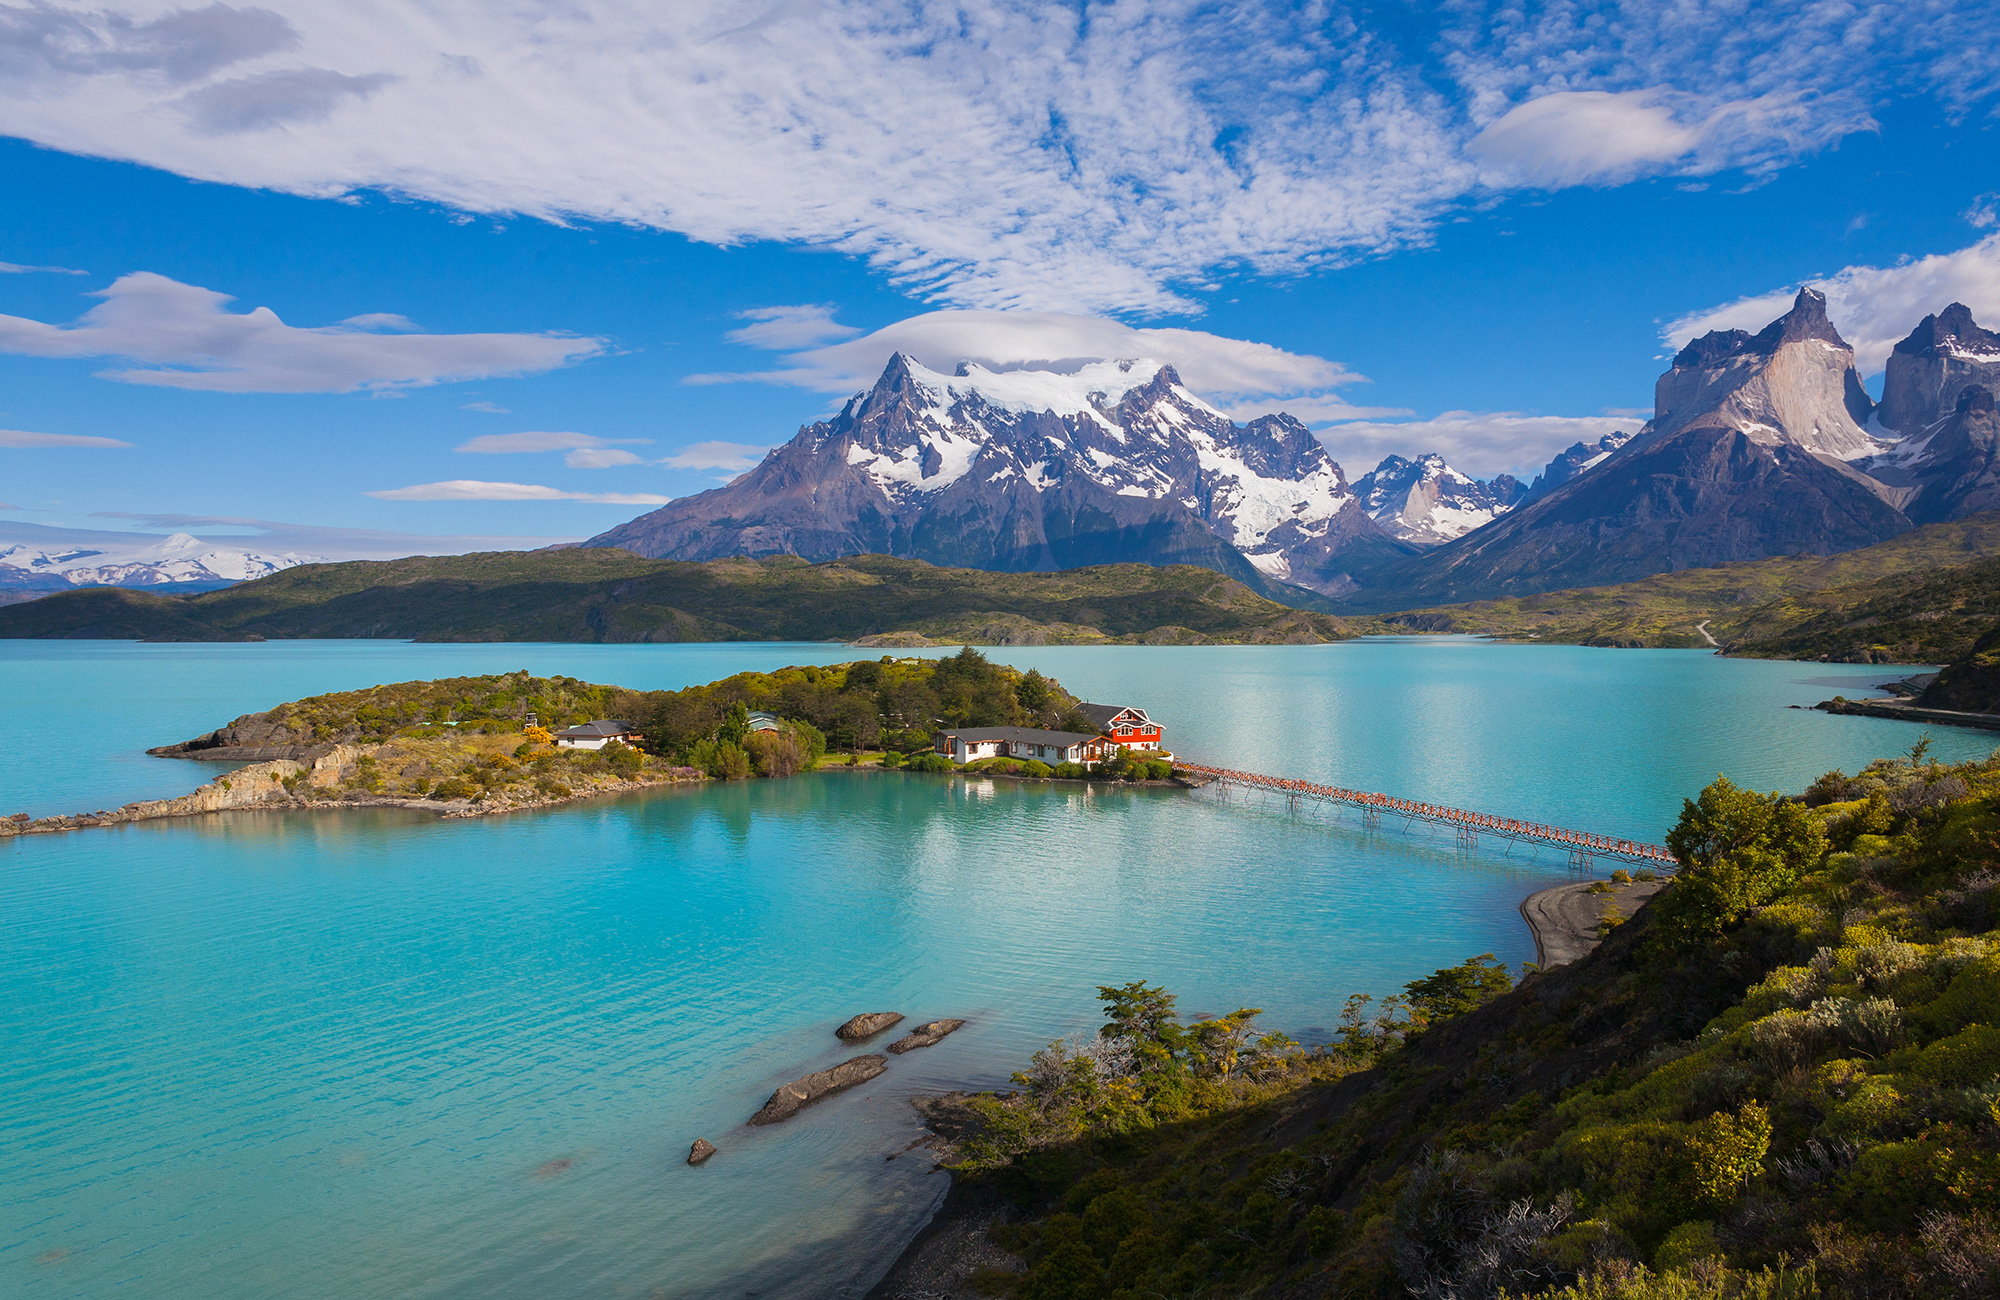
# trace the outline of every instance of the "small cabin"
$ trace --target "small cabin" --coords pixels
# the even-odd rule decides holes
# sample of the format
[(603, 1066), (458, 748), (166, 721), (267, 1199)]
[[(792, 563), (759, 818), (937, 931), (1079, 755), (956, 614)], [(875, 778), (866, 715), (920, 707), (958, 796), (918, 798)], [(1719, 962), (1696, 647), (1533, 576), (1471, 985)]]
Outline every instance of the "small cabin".
[(559, 748), (597, 750), (614, 741), (635, 746), (640, 738), (639, 730), (628, 722), (617, 720), (598, 720), (565, 729), (555, 734), (554, 741)]
[(783, 729), (781, 719), (777, 714), (764, 711), (750, 711), (747, 717), (747, 732), (770, 731), (779, 731)]

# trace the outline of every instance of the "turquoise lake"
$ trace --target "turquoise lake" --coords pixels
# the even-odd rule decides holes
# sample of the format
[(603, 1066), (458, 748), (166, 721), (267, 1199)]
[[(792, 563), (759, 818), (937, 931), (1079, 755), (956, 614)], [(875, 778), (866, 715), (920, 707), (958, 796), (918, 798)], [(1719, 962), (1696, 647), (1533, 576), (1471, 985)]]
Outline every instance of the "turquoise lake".
[[(920, 1089), (998, 1085), (1042, 1043), (1093, 1029), (1095, 985), (1143, 978), (1172, 987), (1188, 1013), (1263, 1006), (1267, 1023), (1310, 1040), (1327, 1032), (1349, 992), (1379, 993), (1475, 953), (1533, 957), (1517, 903), (1568, 874), (1559, 851), (1459, 854), (1450, 831), (1411, 833), (1257, 798), (835, 771), (787, 780), (680, 789), (481, 820), (442, 822), (417, 813), (228, 814), (0, 843), (0, 1294), (40, 1298), (859, 1296), (944, 1191), (920, 1153), (889, 1161), (919, 1134), (906, 1098)], [(1695, 651), (1615, 651), (1414, 637), (1286, 648), (1003, 648), (991, 657), (1051, 674), (1084, 698), (1146, 706), (1183, 756), (1658, 842), (1685, 798), (1718, 773), (1770, 790), (1909, 749), (1921, 727), (1793, 709), (1907, 670), (1726, 660)], [(83, 811), (188, 791), (217, 769), (142, 753), (296, 696), (392, 681), (526, 668), (643, 688), (678, 687), (749, 669), (856, 658), (843, 646), (418, 645), (347, 641), (217, 645), (0, 641), (8, 742), (0, 751), (0, 813)], [(768, 1130), (742, 1125), (777, 1084), (847, 1057), (831, 1030), (851, 1013), (886, 1009), (971, 1022), (940, 1046), (895, 1059), (883, 1078)], [(1987, 754), (1992, 736), (1937, 729), (1932, 753), (1949, 760)], [(681, 1163), (696, 1136), (722, 1148), (703, 1169)]]

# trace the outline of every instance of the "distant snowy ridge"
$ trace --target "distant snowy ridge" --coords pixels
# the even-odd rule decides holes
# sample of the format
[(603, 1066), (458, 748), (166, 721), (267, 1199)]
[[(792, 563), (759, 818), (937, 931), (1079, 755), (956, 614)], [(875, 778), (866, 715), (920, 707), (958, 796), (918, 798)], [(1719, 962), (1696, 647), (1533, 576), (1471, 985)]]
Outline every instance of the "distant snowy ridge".
[(190, 584), (223, 585), (263, 577), (297, 565), (322, 561), (320, 557), (291, 553), (271, 554), (217, 545), (182, 532), (165, 537), (135, 538), (131, 546), (51, 551), (18, 544), (0, 548), (0, 590), (57, 590), (80, 586), (147, 587)]
[(1511, 510), (1525, 497), (1527, 488), (1511, 475), (1502, 474), (1489, 481), (1476, 480), (1450, 466), (1439, 453), (1432, 452), (1412, 460), (1394, 454), (1384, 459), (1372, 472), (1355, 481), (1354, 490), (1367, 512), (1395, 538), (1420, 546), (1434, 546), (1456, 539)]

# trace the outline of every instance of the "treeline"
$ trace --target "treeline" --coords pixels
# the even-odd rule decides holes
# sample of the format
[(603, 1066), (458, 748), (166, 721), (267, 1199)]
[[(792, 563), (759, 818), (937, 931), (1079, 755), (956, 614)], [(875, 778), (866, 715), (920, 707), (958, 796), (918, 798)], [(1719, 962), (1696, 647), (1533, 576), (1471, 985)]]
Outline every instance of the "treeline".
[[(1027, 726), (1096, 732), (1077, 710), (1078, 700), (1040, 672), (993, 664), (970, 646), (953, 656), (936, 659), (896, 658), (738, 674), (711, 684), (645, 696), (643, 716), (629, 719), (641, 727), (648, 750), (723, 775), (768, 768), (755, 749), (781, 744), (748, 730), (750, 711), (777, 714), (802, 753), (816, 743), (823, 749), (916, 755), (931, 750), (936, 726)], [(784, 775), (789, 755), (777, 759), (770, 774)]]

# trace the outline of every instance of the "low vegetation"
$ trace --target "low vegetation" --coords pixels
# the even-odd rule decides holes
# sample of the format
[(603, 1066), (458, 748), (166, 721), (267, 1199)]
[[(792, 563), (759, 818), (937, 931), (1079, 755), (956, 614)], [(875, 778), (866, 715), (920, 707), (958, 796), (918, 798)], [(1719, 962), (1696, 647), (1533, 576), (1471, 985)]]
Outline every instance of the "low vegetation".
[(1848, 662), (1942, 663), (1958, 658), (2000, 617), (2000, 514), (1987, 513), (1915, 530), (1886, 542), (1837, 556), (1793, 556), (1664, 574), (1624, 584), (1433, 608), (1390, 615), (1384, 621), (1407, 630), (1471, 633), (1555, 643), (1629, 647), (1692, 648), (1718, 642), (1734, 655)]
[(988, 1294), (1035, 1300), (1248, 1295), (1586, 1300), (1752, 1297), (1963, 1297), (2000, 1295), (2000, 761), (1932, 765), (1920, 747), (1906, 758), (1824, 777), (1799, 798), (1755, 793), (1720, 779), (1687, 804), (1668, 841), (1681, 866), (1674, 882), (1581, 961), (1514, 980), (1487, 955), (1415, 982), (1381, 1007), (1355, 998), (1334, 1041), (1311, 1049), (1254, 1028), (1255, 1008), (1182, 1024), (1166, 991), (1142, 983), (1101, 989), (1107, 1021), (1095, 1039), (1052, 1044), (1015, 1076), (1015, 1089), (964, 1103), (955, 1204), (1006, 1207), (995, 1235), (1027, 1262), (1023, 1272), (988, 1269), (977, 1281)]
[[(1267, 600), (1235, 580), (1195, 566), (1104, 565), (1053, 573), (1010, 574), (935, 567), (920, 561), (863, 556), (815, 564), (792, 557), (683, 562), (644, 559), (621, 550), (576, 548), (299, 566), (259, 580), (197, 595), (167, 596), (110, 587), (65, 592), (0, 610), (0, 637), (171, 640), (381, 637), (434, 641), (682, 642), (853, 639), (872, 634), (911, 633), (918, 639), (1004, 644), (1323, 642), (1356, 634), (1346, 621)], [(1300, 589), (1302, 605), (1326, 603)]]

